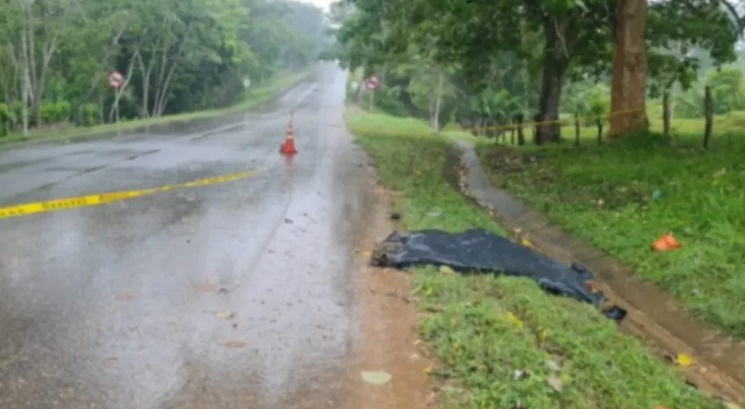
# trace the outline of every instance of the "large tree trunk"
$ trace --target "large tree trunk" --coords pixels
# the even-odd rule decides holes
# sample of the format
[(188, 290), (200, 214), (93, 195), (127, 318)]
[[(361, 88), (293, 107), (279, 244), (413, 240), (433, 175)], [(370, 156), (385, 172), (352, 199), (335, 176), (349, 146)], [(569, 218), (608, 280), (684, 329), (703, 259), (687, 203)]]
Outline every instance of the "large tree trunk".
[(611, 112), (609, 138), (616, 138), (633, 131), (643, 130), (647, 128), (645, 101), (645, 77), (647, 66), (645, 45), (644, 41), (647, 12), (647, 0), (618, 0), (616, 13), (615, 44), (612, 75), (611, 106)]
[(562, 90), (569, 64), (569, 53), (567, 49), (565, 40), (559, 32), (564, 27), (558, 25), (555, 20), (547, 21), (544, 29), (546, 38), (542, 84), (539, 106), (539, 112), (535, 119), (541, 122), (549, 122), (548, 124), (536, 126), (535, 144), (541, 144), (549, 142), (559, 142), (561, 138), (561, 127), (558, 123)]

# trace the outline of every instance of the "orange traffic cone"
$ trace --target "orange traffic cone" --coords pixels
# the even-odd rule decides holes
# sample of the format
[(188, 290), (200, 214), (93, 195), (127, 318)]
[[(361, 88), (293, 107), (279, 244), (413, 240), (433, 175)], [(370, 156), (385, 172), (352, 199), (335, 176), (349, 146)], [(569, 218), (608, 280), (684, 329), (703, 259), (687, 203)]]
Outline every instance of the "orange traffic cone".
[(675, 250), (681, 247), (681, 245), (675, 238), (671, 232), (669, 232), (656, 241), (652, 246), (653, 250), (658, 252)]
[(287, 129), (285, 142), (281, 145), (280, 149), (280, 153), (284, 155), (293, 155), (297, 153), (295, 146), (294, 139), (294, 133), (291, 123)]

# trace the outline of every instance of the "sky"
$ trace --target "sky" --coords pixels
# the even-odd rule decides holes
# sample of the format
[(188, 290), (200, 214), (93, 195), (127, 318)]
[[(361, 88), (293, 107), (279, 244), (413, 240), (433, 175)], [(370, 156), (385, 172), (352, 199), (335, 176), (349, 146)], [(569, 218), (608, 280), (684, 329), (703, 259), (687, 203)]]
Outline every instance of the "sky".
[(316, 5), (316, 6), (322, 8), (324, 11), (328, 11), (329, 7), (329, 6), (334, 0), (299, 0), (305, 3), (308, 3)]

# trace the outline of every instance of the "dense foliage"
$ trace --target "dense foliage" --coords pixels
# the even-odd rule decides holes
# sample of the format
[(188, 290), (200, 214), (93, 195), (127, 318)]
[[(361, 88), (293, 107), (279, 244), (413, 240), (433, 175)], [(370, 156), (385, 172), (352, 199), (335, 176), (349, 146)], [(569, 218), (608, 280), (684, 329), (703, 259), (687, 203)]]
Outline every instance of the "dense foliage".
[[(517, 114), (526, 119), (557, 120), (561, 113), (587, 115), (608, 113), (611, 94), (608, 89), (616, 41), (615, 30), (618, 20), (616, 1), (598, 0), (556, 0), (544, 1), (522, 0), (482, 1), (457, 0), (446, 2), (431, 0), (342, 0), (335, 5), (333, 16), (340, 25), (338, 56), (345, 66), (362, 69), (366, 75), (375, 73), (386, 80), (375, 105), (390, 112), (428, 118), (432, 126), (439, 127), (449, 120), (457, 120), (464, 126), (480, 129), (487, 125), (509, 123)], [(723, 0), (663, 0), (649, 3), (646, 21), (647, 86), (649, 95), (655, 96), (675, 88), (687, 90), (696, 80), (702, 64), (718, 65), (736, 59), (734, 46), (743, 20)], [(545, 135), (547, 141), (557, 140), (557, 128)]]
[[(91, 125), (115, 120), (117, 114), (124, 118), (143, 118), (228, 105), (240, 98), (248, 85), (257, 85), (283, 71), (301, 69), (316, 59), (324, 43), (324, 16), (322, 10), (308, 4), (286, 0), (162, 0), (151, 2), (136, 0), (6, 0), (0, 10), (0, 127), (19, 132), (57, 122), (72, 121), (80, 125)], [(123, 73), (126, 81), (120, 92), (114, 92), (108, 84), (107, 76), (113, 69)]]

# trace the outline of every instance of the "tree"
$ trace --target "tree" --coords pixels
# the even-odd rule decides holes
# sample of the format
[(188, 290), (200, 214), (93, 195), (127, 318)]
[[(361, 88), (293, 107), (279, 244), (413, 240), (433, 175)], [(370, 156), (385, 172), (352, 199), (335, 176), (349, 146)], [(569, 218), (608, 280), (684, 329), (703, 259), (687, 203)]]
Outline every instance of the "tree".
[[(647, 70), (660, 81), (657, 85), (665, 92), (677, 81), (686, 89), (690, 83), (701, 59), (689, 56), (688, 49), (694, 47), (708, 51), (716, 64), (735, 60), (734, 46), (742, 24), (729, 15), (726, 1), (698, 0), (662, 0), (650, 4), (648, 10), (646, 0), (618, 0), (615, 48), (613, 70), (612, 111), (620, 114), (612, 116), (609, 137), (617, 137), (632, 131), (646, 129), (645, 90)], [(647, 66), (647, 52), (651, 54)]]
[[(17, 132), (25, 132), (34, 127), (42, 127), (48, 122), (73, 120), (79, 124), (114, 121), (120, 116), (127, 118), (158, 116), (171, 113), (223, 106), (234, 102), (245, 94), (244, 81), (249, 78), (256, 85), (286, 71), (300, 70), (312, 63), (326, 38), (323, 32), (324, 18), (322, 10), (303, 3), (286, 0), (165, 0), (155, 3), (138, 0), (123, 0), (115, 2), (59, 0), (8, 0), (0, 10), (0, 107), (9, 117), (1, 127)], [(126, 76), (125, 86), (113, 93), (105, 77), (112, 70), (121, 71)]]
[[(431, 0), (387, 1), (383, 4), (377, 0), (350, 0), (359, 10), (346, 31), (341, 31), (340, 41), (347, 46), (349, 61), (352, 66), (363, 64), (364, 56), (377, 55), (379, 59), (401, 50), (404, 44), (416, 44), (421, 50), (435, 50), (434, 57), (441, 62), (456, 62), (464, 67), (471, 67), (467, 75), (475, 78), (477, 68), (485, 69), (485, 56), (502, 52), (515, 53), (524, 59), (539, 58), (542, 69), (542, 83), (538, 105), (538, 118), (543, 121), (557, 121), (562, 89), (572, 61), (593, 60), (597, 44), (608, 34), (598, 29), (599, 21), (605, 24), (611, 14), (605, 1), (595, 0), (582, 3), (571, 0), (529, 1), (510, 0), (497, 2), (477, 1), (456, 1), (443, 4)], [(538, 143), (558, 140), (561, 127), (555, 124), (540, 127), (537, 139)], [(538, 57), (532, 54), (537, 32), (543, 37), (543, 51)], [(360, 49), (358, 40), (366, 39), (367, 44)]]
[[(349, 67), (363, 66), (368, 70), (400, 57), (414, 46), (415, 54), (432, 53), (435, 61), (461, 67), (469, 82), (475, 84), (493, 68), (493, 61), (488, 57), (500, 53), (515, 54), (532, 78), (540, 78), (539, 98), (531, 108), (537, 111), (536, 119), (549, 124), (538, 127), (536, 143), (554, 142), (560, 139), (559, 112), (564, 85), (568, 79), (591, 75), (599, 79), (614, 70), (614, 108), (622, 110), (633, 105), (644, 120), (645, 72), (648, 67), (653, 79), (672, 63), (682, 63), (663, 56), (674, 41), (695, 44), (709, 51), (719, 62), (733, 49), (735, 25), (718, 2), (711, 0), (679, 0), (659, 1), (650, 6), (651, 30), (647, 28), (646, 2), (638, 0), (607, 1), (603, 0), (504, 0), (497, 2), (482, 0), (457, 0), (446, 2), (431, 0), (345, 0), (355, 8), (338, 33), (342, 58)], [(631, 124), (638, 127), (639, 119), (632, 116)], [(613, 115), (625, 121), (629, 115)], [(480, 87), (494, 86), (481, 81)], [(716, 25), (708, 31), (701, 28)], [(645, 63), (648, 51), (650, 64)]]
[(646, 46), (644, 40), (646, 29), (647, 0), (617, 0), (616, 19), (612, 79), (611, 104), (611, 111), (617, 114), (610, 117), (610, 126), (609, 137), (619, 137), (632, 131), (646, 129), (646, 108), (645, 104), (646, 90), (645, 78), (647, 69), (647, 59)]

